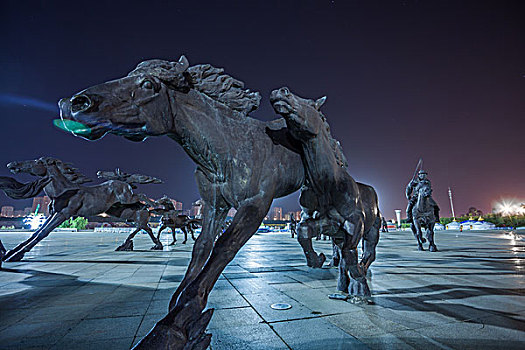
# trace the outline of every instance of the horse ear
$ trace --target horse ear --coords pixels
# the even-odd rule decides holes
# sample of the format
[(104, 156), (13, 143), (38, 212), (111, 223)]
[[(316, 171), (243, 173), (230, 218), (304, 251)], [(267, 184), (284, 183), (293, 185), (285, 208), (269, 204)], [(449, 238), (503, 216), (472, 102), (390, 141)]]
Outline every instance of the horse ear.
[(185, 71), (186, 71), (189, 66), (189, 62), (185, 56), (183, 55), (182, 55), (177, 63), (175, 68), (177, 71), (177, 72), (181, 73)]
[(321, 107), (325, 102), (327, 97), (325, 96), (322, 97), (316, 100), (314, 105), (317, 110), (319, 110)]

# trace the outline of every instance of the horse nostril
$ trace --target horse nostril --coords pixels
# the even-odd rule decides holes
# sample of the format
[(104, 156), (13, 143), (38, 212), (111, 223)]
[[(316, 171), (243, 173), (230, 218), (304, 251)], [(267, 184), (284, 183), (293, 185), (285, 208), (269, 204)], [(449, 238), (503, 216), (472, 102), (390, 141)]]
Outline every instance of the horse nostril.
[(71, 110), (73, 113), (84, 112), (88, 110), (92, 105), (92, 101), (85, 95), (74, 95), (70, 100), (71, 106)]
[(289, 95), (290, 92), (288, 88), (287, 87), (283, 87), (282, 89), (281, 87), (281, 92), (285, 94), (285, 95)]

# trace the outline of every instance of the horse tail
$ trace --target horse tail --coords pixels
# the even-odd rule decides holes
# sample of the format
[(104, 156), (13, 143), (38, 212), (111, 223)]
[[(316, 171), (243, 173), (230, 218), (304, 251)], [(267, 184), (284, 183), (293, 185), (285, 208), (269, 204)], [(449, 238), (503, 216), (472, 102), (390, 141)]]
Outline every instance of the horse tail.
[(4, 176), (0, 176), (0, 189), (9, 197), (15, 199), (24, 199), (36, 197), (51, 180), (51, 178), (45, 177), (30, 183), (21, 183), (13, 178)]

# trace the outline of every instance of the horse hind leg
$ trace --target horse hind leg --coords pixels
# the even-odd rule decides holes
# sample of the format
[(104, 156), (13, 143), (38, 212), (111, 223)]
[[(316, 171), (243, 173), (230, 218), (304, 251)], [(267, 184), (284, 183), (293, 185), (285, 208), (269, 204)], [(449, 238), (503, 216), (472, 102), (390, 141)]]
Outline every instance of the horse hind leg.
[(426, 233), (428, 241), (429, 241), (429, 251), (432, 252), (437, 252), (438, 250), (436, 244), (435, 246), (434, 237), (434, 231), (432, 227), (434, 226), (434, 224), (430, 225), (430, 223)]
[(366, 279), (365, 272), (361, 266), (358, 262), (358, 254), (356, 248), (350, 248), (344, 247), (341, 250), (342, 255), (346, 269), (350, 272), (350, 282), (348, 288), (348, 293), (355, 296), (366, 297), (372, 296)]

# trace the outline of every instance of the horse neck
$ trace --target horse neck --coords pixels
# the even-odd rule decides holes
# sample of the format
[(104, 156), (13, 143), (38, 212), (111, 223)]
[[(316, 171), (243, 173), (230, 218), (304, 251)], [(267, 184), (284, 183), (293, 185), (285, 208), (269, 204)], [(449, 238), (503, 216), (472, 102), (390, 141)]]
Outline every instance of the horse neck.
[(430, 206), (429, 203), (429, 197), (426, 197), (424, 196), (420, 193), (418, 193), (418, 199), (416, 205), (417, 209), (421, 212), (425, 212), (429, 211)]
[(339, 166), (329, 140), (324, 134), (319, 134), (319, 135), (303, 143), (303, 162), (305, 166), (306, 172), (311, 184), (313, 185), (319, 182), (317, 179), (331, 179), (335, 177), (337, 178), (344, 169)]
[(79, 185), (72, 182), (60, 171), (56, 165), (52, 165), (47, 167), (47, 177), (51, 178), (51, 182), (45, 186), (44, 190), (48, 196), (52, 198), (56, 198), (67, 190), (78, 189)]
[(239, 121), (243, 118), (237, 113), (222, 104), (215, 101), (201, 93), (192, 89), (186, 94), (175, 92), (176, 108), (176, 114), (174, 117), (174, 129), (172, 133), (168, 134), (171, 138), (178, 142), (197, 165), (208, 173), (218, 173), (223, 166), (224, 157), (217, 157), (217, 154), (224, 154), (230, 142), (235, 139), (235, 133), (242, 133), (244, 130), (234, 128)]

